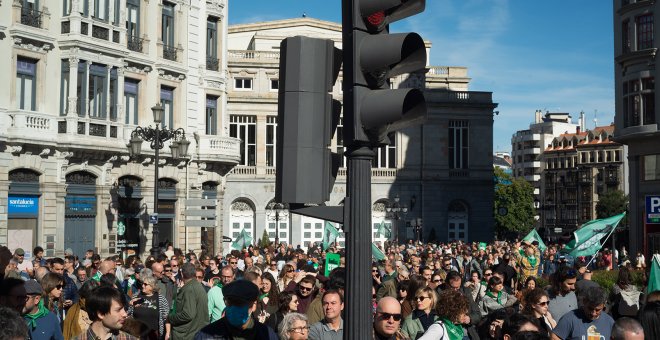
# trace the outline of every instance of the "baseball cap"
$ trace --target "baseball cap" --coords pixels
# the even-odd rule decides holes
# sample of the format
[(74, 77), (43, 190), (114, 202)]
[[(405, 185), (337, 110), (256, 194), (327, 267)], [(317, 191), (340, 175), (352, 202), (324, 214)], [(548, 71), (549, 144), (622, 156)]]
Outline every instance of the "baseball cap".
[(18, 248), (15, 250), (15, 254), (20, 256), (24, 256), (25, 254), (25, 253), (24, 249), (20, 248)]
[(27, 280), (24, 285), (26, 292), (27, 295), (39, 295), (43, 294), (43, 290), (41, 285), (36, 281), (34, 280)]

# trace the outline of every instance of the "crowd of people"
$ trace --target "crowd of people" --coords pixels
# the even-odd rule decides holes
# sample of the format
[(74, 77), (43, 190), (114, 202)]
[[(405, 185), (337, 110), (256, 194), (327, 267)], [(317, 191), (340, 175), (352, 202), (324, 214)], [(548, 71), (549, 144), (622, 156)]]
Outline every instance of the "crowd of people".
[[(114, 256), (103, 258), (92, 250), (80, 255), (66, 249), (63, 257), (45, 258), (42, 247), (35, 247), (31, 260), (25, 259), (25, 250), (0, 247), (0, 339), (273, 339), (343, 339), (346, 281), (345, 252), (335, 244), (326, 249), (314, 244), (304, 249), (280, 244), (262, 248), (252, 246), (225, 254), (185, 253), (170, 246), (155, 256)], [(496, 242), (488, 244), (454, 242), (441, 244), (387, 243), (381, 248), (386, 257), (372, 263), (372, 325), (374, 339), (660, 339), (660, 291), (648, 292), (633, 283), (633, 272), (646, 275), (646, 264), (617, 252), (604, 251), (593, 258), (567, 258), (558, 252), (559, 245), (550, 245), (541, 252), (537, 242)], [(618, 270), (617, 280), (613, 287), (602, 287), (591, 279), (595, 269)], [(326, 254), (340, 254), (339, 266), (326, 271)]]

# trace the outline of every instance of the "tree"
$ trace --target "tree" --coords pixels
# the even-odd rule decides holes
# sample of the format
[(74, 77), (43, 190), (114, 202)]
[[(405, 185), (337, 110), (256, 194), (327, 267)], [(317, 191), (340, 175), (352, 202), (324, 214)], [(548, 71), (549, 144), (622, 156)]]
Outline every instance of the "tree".
[(271, 243), (268, 233), (266, 229), (264, 229), (262, 236), (258, 243), (260, 249), (265, 249), (269, 247)]
[[(599, 196), (596, 206), (596, 214), (598, 219), (605, 218), (620, 214), (627, 210), (629, 199), (627, 195), (623, 191), (619, 190), (609, 190)], [(626, 225), (628, 220), (624, 218), (621, 222), (622, 225)]]
[(495, 182), (494, 208), (495, 224), (495, 230), (501, 236), (511, 233), (525, 233), (533, 228), (535, 211), (534, 206), (533, 187), (528, 182), (521, 178), (514, 178), (499, 168), (494, 168)]

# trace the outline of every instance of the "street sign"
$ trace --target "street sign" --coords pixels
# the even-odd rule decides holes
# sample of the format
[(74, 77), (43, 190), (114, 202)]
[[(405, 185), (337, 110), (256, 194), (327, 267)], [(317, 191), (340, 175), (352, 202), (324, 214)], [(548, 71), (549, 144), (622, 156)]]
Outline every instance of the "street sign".
[(187, 199), (185, 202), (185, 223), (186, 227), (198, 227), (213, 228), (217, 227), (218, 222), (217, 217), (217, 212), (216, 208), (218, 203), (217, 199), (196, 198), (198, 199)]
[(158, 224), (158, 215), (156, 212), (155, 214), (151, 214), (149, 218), (149, 223), (152, 224)]
[(646, 218), (646, 224), (660, 224), (660, 195), (650, 195), (646, 197), (646, 210), (645, 214)]

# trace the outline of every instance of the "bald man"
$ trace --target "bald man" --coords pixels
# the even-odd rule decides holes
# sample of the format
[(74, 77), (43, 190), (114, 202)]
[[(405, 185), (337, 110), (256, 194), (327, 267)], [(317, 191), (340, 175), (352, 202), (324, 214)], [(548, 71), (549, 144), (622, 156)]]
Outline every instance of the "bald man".
[(380, 299), (378, 303), (373, 325), (375, 339), (396, 339), (401, 337), (399, 331), (402, 319), (401, 308), (400, 302), (392, 297), (387, 296)]
[(177, 288), (175, 283), (164, 273), (164, 266), (159, 262), (153, 262), (151, 269), (155, 278), (156, 278), (160, 293), (163, 294), (166, 299), (171, 306), (174, 297), (176, 293)]
[(640, 323), (636, 320), (628, 317), (623, 317), (618, 319), (617, 319), (612, 330), (611, 340), (644, 340), (644, 332), (643, 328)]

